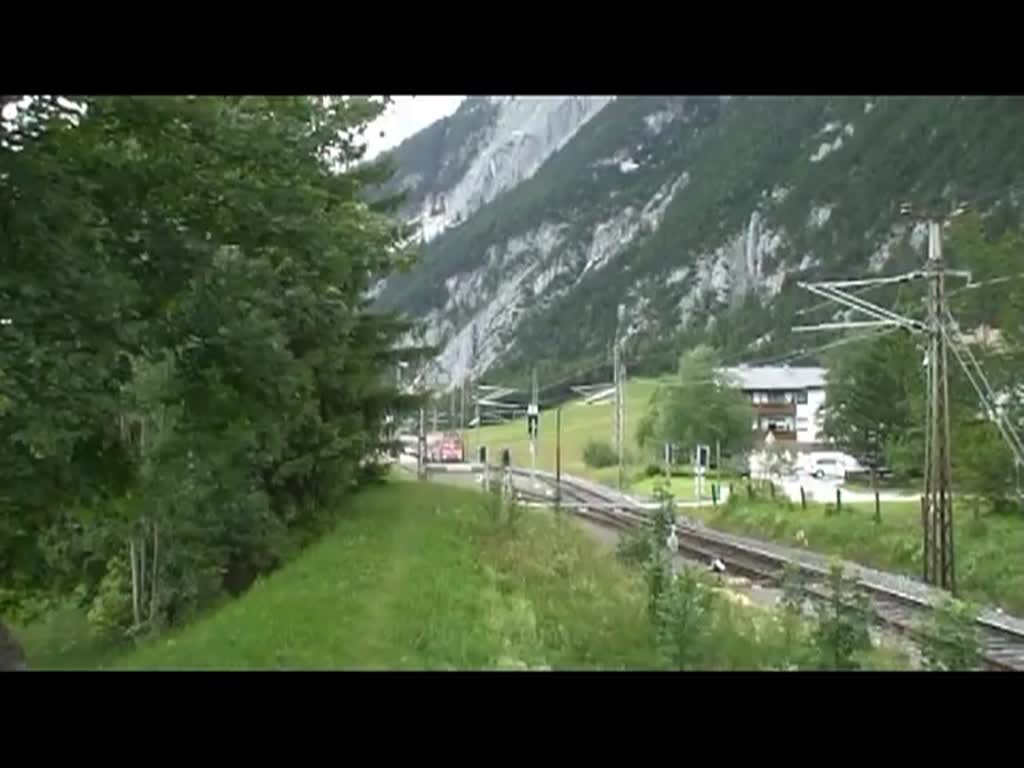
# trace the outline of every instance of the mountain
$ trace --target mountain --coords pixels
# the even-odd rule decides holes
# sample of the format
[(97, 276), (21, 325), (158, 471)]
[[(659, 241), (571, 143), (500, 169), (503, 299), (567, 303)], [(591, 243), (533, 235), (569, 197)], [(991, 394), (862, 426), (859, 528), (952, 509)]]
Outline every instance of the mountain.
[(482, 206), (533, 174), (551, 154), (572, 138), (576, 131), (611, 101), (610, 97), (503, 97), (467, 97), (454, 114), (435, 123), (406, 140), (391, 153), (398, 171), (385, 190), (389, 195), (402, 190), (406, 195), (404, 217), (421, 222), (423, 239), (429, 240), (452, 225), (466, 219)]
[[(795, 284), (801, 279), (896, 271), (920, 262), (924, 255), (926, 224), (899, 216), (902, 202), (946, 212), (965, 201), (1014, 227), (1020, 224), (1019, 192), (1024, 181), (1024, 146), (1016, 138), (1024, 128), (1024, 100), (1010, 97), (670, 97), (620, 97), (602, 107), (523, 181), (509, 174), (506, 188), (428, 242), (415, 269), (389, 279), (378, 298), (379, 307), (402, 310), (423, 320), (426, 340), (443, 347), (436, 368), (457, 379), (484, 373), (520, 378), (535, 364), (546, 379), (606, 359), (617, 326), (626, 340), (629, 357), (661, 368), (672, 365), (681, 344), (701, 339), (733, 352), (755, 347), (765, 354), (794, 347), (786, 332), (798, 307), (813, 303)], [(454, 139), (445, 144), (445, 156), (457, 157)]]

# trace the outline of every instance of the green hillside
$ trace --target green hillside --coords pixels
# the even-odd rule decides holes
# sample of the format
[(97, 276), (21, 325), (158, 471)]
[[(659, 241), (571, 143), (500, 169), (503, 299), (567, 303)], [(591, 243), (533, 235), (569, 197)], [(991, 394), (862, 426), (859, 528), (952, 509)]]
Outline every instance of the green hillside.
[(653, 635), (646, 620), (642, 581), (623, 570), (613, 556), (573, 526), (556, 526), (549, 516), (528, 513), (513, 529), (490, 522), (478, 493), (440, 485), (394, 482), (358, 495), (333, 532), (290, 565), (255, 585), (245, 596), (185, 630), (164, 636), (117, 661), (114, 669), (423, 669), (568, 668), (642, 669), (658, 666)]
[[(591, 468), (584, 463), (583, 452), (589, 440), (610, 443), (612, 439), (614, 412), (611, 402), (588, 405), (579, 400), (563, 405), (561, 413), (561, 467), (563, 472), (587, 478), (613, 486), (618, 482), (618, 467)], [(645, 452), (640, 449), (636, 437), (639, 423), (659, 383), (659, 379), (637, 378), (627, 382), (626, 413), (627, 446), (624, 482), (631, 491), (639, 495), (653, 496), (655, 484), (661, 484), (661, 478), (645, 478), (644, 471), (648, 464), (661, 462), (655, 447)], [(509, 448), (514, 465), (529, 468), (531, 461), (525, 418), (504, 424), (465, 430), (467, 455), (475, 461), (478, 445), (487, 445), (491, 463), (498, 463), (502, 449)], [(537, 445), (536, 467), (543, 470), (556, 471), (556, 413), (552, 408), (541, 412)], [(693, 478), (674, 476), (669, 488), (673, 495), (680, 500), (688, 500), (695, 496)]]
[[(832, 669), (827, 645), (818, 641), (812, 623), (751, 603), (749, 598), (713, 579), (692, 572), (659, 594), (656, 620), (649, 611), (651, 597), (643, 570), (630, 566), (573, 519), (535, 510), (503, 511), (493, 497), (440, 483), (419, 483), (400, 477), (354, 496), (333, 531), (291, 563), (255, 584), (247, 593), (193, 623), (121, 651), (70, 637), (83, 629), (66, 615), (59, 623), (19, 633), (34, 669), (194, 670), (344, 669), (355, 670), (599, 669), (604, 670), (683, 669)], [(859, 651), (862, 668), (904, 668), (907, 662), (901, 653), (885, 645)]]
[[(613, 406), (609, 403), (588, 405), (574, 400), (561, 408), (561, 466), (565, 472), (613, 484), (617, 474), (616, 468), (593, 470), (583, 463), (583, 450), (589, 440), (611, 442), (613, 430)], [(475, 459), (478, 444), (488, 445), (491, 462), (497, 462), (502, 449), (509, 448), (513, 463), (519, 466), (530, 466), (529, 440), (525, 418), (507, 424), (486, 426), (466, 431), (467, 453)], [(637, 379), (627, 382), (626, 425), (628, 436), (627, 452), (635, 465), (640, 463), (640, 451), (636, 441), (637, 426), (657, 385), (657, 379)], [(552, 409), (542, 411), (540, 418), (536, 467), (554, 472), (556, 460), (556, 412)]]

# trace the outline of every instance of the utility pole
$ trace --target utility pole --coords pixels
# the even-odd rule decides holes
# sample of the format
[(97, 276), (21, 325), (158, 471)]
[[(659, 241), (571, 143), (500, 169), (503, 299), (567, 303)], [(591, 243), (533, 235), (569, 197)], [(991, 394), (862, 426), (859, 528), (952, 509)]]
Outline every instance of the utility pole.
[(617, 343), (613, 342), (612, 349), (612, 369), (614, 393), (613, 406), (612, 444), (617, 453), (619, 441), (619, 419), (620, 415), (619, 408), (619, 352)]
[(454, 382), (449, 392), (449, 408), (447, 424), (447, 431), (451, 432), (455, 430), (456, 419), (455, 418), (455, 412), (456, 388)]
[[(870, 320), (824, 323), (812, 326), (797, 326), (790, 329), (797, 332), (872, 327), (903, 328), (912, 332), (925, 334), (928, 340), (927, 379), (927, 416), (925, 436), (924, 492), (922, 496), (922, 519), (925, 581), (956, 594), (953, 535), (947, 352), (950, 314), (946, 305), (945, 277), (950, 274), (970, 278), (969, 273), (945, 269), (941, 249), (941, 224), (931, 219), (928, 223), (928, 240), (929, 254), (925, 270), (895, 276), (800, 284), (806, 290), (867, 316)], [(929, 283), (928, 316), (925, 322), (901, 315), (864, 299), (849, 290), (889, 284), (905, 283), (923, 278)], [(954, 344), (953, 350), (970, 378), (972, 373), (961, 358), (959, 348)], [(909, 213), (909, 206), (903, 205), (902, 212)], [(979, 397), (986, 401), (979, 385)]]
[(560, 432), (560, 422), (561, 406), (556, 407), (556, 454), (555, 458), (556, 470), (556, 497), (555, 501), (556, 507), (556, 512), (560, 511), (561, 493), (560, 479), (561, 473), (560, 469), (561, 463)]
[(624, 307), (621, 303), (617, 309), (617, 319), (615, 337), (613, 348), (613, 362), (615, 389), (614, 443), (618, 459), (618, 490), (622, 490), (624, 481), (625, 425), (625, 392), (626, 376), (625, 365), (622, 359), (622, 348), (621, 329)]
[(929, 284), (928, 307), (928, 327), (929, 341), (928, 366), (927, 427), (924, 501), (923, 505), (925, 581), (955, 593), (955, 579), (953, 537), (948, 380), (944, 262), (941, 247), (941, 227), (937, 221), (928, 221), (929, 257), (926, 270)]
[(623, 359), (623, 353), (620, 345), (615, 345), (618, 352), (618, 396), (617, 400), (618, 444), (618, 489), (623, 490), (623, 478), (626, 462), (626, 363)]
[(423, 479), (425, 472), (425, 446), (426, 440), (424, 432), (425, 426), (425, 409), (421, 407), (419, 410), (419, 423), (417, 447), (417, 475), (419, 479)]
[(466, 405), (466, 380), (464, 377), (460, 389), (460, 438), (464, 441)]
[(475, 416), (475, 446), (478, 447), (481, 445), (480, 440), (481, 414), (478, 387), (474, 384), (473, 393)]

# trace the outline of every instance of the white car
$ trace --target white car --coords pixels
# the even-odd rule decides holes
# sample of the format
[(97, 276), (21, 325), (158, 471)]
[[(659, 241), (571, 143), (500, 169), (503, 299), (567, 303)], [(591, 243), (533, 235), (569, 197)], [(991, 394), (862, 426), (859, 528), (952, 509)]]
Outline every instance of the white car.
[(863, 468), (855, 458), (840, 452), (815, 452), (806, 455), (801, 463), (802, 470), (807, 474), (817, 479), (833, 479), (844, 480), (848, 472), (854, 472), (863, 471)]

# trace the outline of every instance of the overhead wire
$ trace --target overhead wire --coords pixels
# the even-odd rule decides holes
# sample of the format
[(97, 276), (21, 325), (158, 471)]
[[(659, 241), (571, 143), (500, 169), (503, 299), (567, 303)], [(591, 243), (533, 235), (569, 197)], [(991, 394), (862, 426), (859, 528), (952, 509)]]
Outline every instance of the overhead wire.
[(1024, 447), (1020, 443), (1020, 439), (1013, 427), (1000, 411), (997, 405), (991, 402), (975, 378), (969, 367), (964, 361), (959, 344), (955, 343), (944, 328), (942, 332), (946, 338), (950, 348), (989, 415), (996, 425), (998, 430), (1013, 454), (1018, 465), (1024, 463)]

